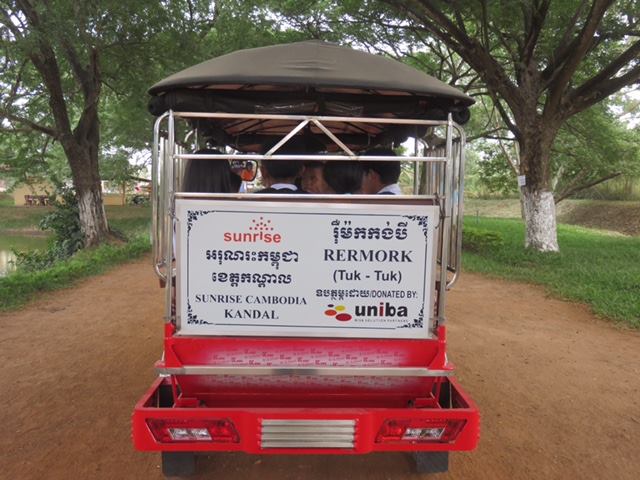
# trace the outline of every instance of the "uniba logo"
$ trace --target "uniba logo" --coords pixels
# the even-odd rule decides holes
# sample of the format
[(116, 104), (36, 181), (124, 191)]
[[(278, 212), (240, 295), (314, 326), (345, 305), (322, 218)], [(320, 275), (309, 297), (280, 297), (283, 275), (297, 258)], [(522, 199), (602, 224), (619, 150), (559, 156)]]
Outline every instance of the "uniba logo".
[(344, 305), (340, 305), (334, 306), (332, 303), (327, 306), (329, 307), (324, 313), (326, 316), (335, 317), (336, 320), (346, 322), (344, 321), (349, 321), (353, 318), (349, 313), (345, 312), (346, 308)]
[(355, 317), (408, 317), (408, 308), (405, 306), (401, 306), (397, 307), (392, 305), (387, 302), (380, 302), (380, 305), (361, 305), (355, 307)]
[(265, 220), (262, 216), (257, 219), (253, 219), (250, 226), (248, 228), (249, 231), (241, 232), (224, 232), (223, 237), (224, 241), (230, 243), (281, 243), (282, 237), (280, 233), (273, 233), (274, 229), (271, 224), (271, 220)]

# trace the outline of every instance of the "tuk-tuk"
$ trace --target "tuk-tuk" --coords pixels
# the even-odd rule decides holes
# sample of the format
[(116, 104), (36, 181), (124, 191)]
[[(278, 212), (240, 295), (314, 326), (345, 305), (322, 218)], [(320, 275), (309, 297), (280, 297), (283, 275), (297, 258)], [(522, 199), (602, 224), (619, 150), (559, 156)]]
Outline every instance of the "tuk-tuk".
[[(165, 288), (164, 351), (156, 366), (158, 377), (136, 405), (133, 416), (133, 442), (139, 451), (161, 451), (163, 472), (168, 476), (185, 476), (194, 472), (196, 452), (244, 452), (252, 454), (364, 454), (372, 452), (413, 452), (418, 472), (446, 472), (449, 452), (475, 449), (479, 436), (479, 410), (456, 381), (446, 353), (445, 298), (460, 274), (465, 134), (460, 125), (468, 121), (471, 97), (400, 62), (328, 43), (311, 41), (239, 51), (201, 63), (168, 77), (151, 88), (150, 112), (157, 116), (154, 129), (152, 174), (153, 236), (153, 266)], [(246, 169), (263, 160), (310, 162), (401, 162), (403, 193), (393, 195), (292, 193), (186, 192), (181, 188), (185, 161), (199, 159), (226, 161)], [(368, 154), (376, 146), (394, 149), (386, 154)]]

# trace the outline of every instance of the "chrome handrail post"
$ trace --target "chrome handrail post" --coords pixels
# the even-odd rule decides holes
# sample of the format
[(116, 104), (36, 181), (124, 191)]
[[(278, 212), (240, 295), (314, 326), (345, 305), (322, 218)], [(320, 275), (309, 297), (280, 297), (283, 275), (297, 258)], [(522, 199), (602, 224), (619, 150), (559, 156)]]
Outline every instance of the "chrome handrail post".
[(445, 154), (447, 159), (445, 173), (443, 181), (444, 185), (442, 200), (442, 210), (444, 218), (441, 223), (442, 233), (439, 294), (438, 299), (438, 324), (441, 325), (445, 323), (445, 307), (446, 287), (448, 280), (448, 271), (449, 253), (451, 229), (451, 204), (452, 200), (451, 196), (454, 189), (454, 168), (452, 154), (452, 135), (453, 123), (451, 114), (449, 114), (447, 124)]
[(458, 165), (458, 178), (456, 216), (456, 237), (455, 242), (456, 252), (455, 256), (456, 260), (454, 275), (447, 285), (447, 290), (452, 288), (458, 280), (461, 266), (462, 250), (462, 237), (463, 227), (464, 205), (464, 180), (466, 161), (466, 135), (463, 129), (458, 124), (453, 124), (459, 136), (458, 153), (457, 157)]
[(160, 217), (162, 209), (159, 203), (161, 197), (160, 192), (163, 188), (158, 184), (159, 179), (160, 151), (160, 144), (161, 140), (160, 133), (160, 125), (168, 116), (167, 112), (156, 119), (154, 125), (152, 151), (152, 170), (151, 175), (152, 179), (151, 186), (152, 220), (152, 259), (155, 272), (161, 280), (166, 281), (166, 271), (163, 273), (160, 268), (167, 265), (162, 263), (164, 259), (161, 255), (162, 247), (160, 244), (160, 229), (163, 228), (163, 222)]
[(173, 281), (173, 246), (174, 242), (173, 211), (173, 206), (175, 190), (174, 180), (175, 144), (175, 118), (172, 110), (168, 111), (168, 130), (167, 153), (164, 157), (165, 165), (163, 169), (163, 188), (166, 193), (164, 208), (165, 236), (165, 256), (167, 268), (166, 267), (165, 309), (165, 322), (168, 323), (172, 321)]

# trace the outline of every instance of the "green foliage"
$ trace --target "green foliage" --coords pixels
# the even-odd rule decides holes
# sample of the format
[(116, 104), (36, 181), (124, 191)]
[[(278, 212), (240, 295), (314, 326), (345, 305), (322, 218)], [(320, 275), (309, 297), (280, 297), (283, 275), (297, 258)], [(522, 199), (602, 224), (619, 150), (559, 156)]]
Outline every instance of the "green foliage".
[(18, 308), (35, 297), (41, 292), (65, 288), (82, 278), (104, 272), (110, 267), (130, 260), (140, 256), (148, 251), (150, 247), (148, 237), (140, 236), (123, 245), (112, 245), (106, 244), (92, 249), (82, 250), (69, 259), (55, 263), (52, 267), (30, 271), (17, 271), (6, 277), (0, 279), (0, 310), (8, 310)]
[(466, 251), (478, 252), (478, 253), (501, 248), (504, 244), (503, 236), (497, 232), (489, 231), (476, 228), (469, 226), (465, 226), (463, 230), (463, 235), (462, 248)]
[[(205, 38), (215, 22), (215, 9), (219, 6), (207, 0), (174, 0), (160, 4), (155, 0), (80, 2), (68, 0), (53, 0), (49, 2), (4, 2), (0, 9), (0, 34), (3, 46), (0, 93), (0, 117), (3, 133), (0, 139), (0, 170), (2, 176), (18, 181), (35, 176), (71, 179), (67, 156), (60, 146), (63, 137), (68, 139), (72, 133), (79, 138), (85, 130), (100, 129), (100, 135), (93, 137), (102, 144), (93, 147), (107, 153), (122, 146), (138, 150), (147, 148), (152, 119), (146, 111), (147, 96), (146, 91), (154, 82), (178, 69), (202, 60), (206, 43)], [(52, 80), (43, 81), (41, 69), (37, 68), (38, 60), (55, 62), (54, 83), (59, 83), (61, 95), (52, 95)], [(80, 125), (94, 102), (93, 95), (99, 106), (99, 114), (92, 125)], [(63, 103), (64, 114), (52, 115), (53, 99), (57, 105)], [(52, 55), (43, 55), (41, 42), (43, 38)], [(91, 85), (94, 74), (98, 85)], [(64, 118), (68, 118), (69, 128), (65, 126)]]
[(25, 252), (15, 251), (17, 269), (27, 272), (31, 272), (51, 267), (55, 263), (68, 258), (84, 246), (84, 237), (81, 230), (76, 194), (70, 187), (59, 186), (56, 194), (52, 195), (51, 200), (54, 209), (47, 213), (39, 222), (40, 229), (52, 232), (53, 236), (47, 249), (43, 250), (36, 250)]
[(640, 131), (627, 128), (612, 111), (619, 107), (609, 102), (602, 102), (568, 120), (558, 134), (552, 150), (552, 167), (554, 179), (554, 190), (557, 197), (563, 197), (580, 191), (580, 187), (619, 172), (631, 177), (640, 175)]
[[(601, 187), (593, 189), (586, 196), (580, 194), (583, 187), (619, 172), (632, 179), (640, 173), (640, 130), (628, 128), (615, 112), (619, 110), (625, 111), (628, 100), (620, 95), (611, 100), (604, 101), (569, 119), (559, 131), (552, 150), (550, 166), (552, 177), (551, 186), (556, 197), (601, 198), (615, 200), (633, 199), (632, 180), (620, 183), (607, 180)], [(489, 135), (485, 138), (475, 139), (470, 145), (471, 151), (467, 158), (467, 191), (475, 197), (510, 196), (519, 194), (512, 162), (517, 162), (517, 153), (514, 149), (514, 140), (502, 139), (498, 140)], [(489, 111), (481, 107), (475, 108), (471, 124), (466, 127), (472, 137), (491, 123)], [(610, 182), (625, 188), (611, 189), (606, 187)]]
[(132, 182), (131, 177), (139, 174), (143, 170), (143, 165), (133, 165), (129, 162), (133, 152), (127, 149), (119, 148), (112, 152), (106, 152), (102, 155), (100, 168), (101, 174), (101, 178), (117, 185), (124, 184)]
[(5, 229), (14, 230), (27, 230), (38, 231), (40, 222), (44, 215), (52, 211), (52, 207), (40, 207), (36, 208), (24, 207), (16, 207), (13, 203), (13, 198), (10, 204), (5, 206), (0, 206), (0, 231)]
[(470, 151), (467, 157), (467, 161), (465, 173), (465, 188), (473, 197), (486, 197), (497, 196), (501, 197), (514, 196), (518, 196), (517, 181), (516, 176), (513, 170), (509, 165), (509, 161), (506, 157), (505, 153), (498, 147), (487, 142), (483, 142), (474, 146), (474, 150)]
[(561, 246), (561, 253), (548, 254), (521, 248), (524, 237), (524, 226), (521, 221), (508, 219), (465, 218), (465, 231), (468, 226), (500, 234), (504, 240), (503, 247), (485, 249), (479, 252), (464, 252), (463, 263), (465, 270), (472, 271), (509, 279), (543, 285), (552, 293), (562, 298), (586, 303), (598, 314), (640, 329), (640, 282), (640, 238), (616, 236), (574, 226), (558, 225), (558, 239)]
[(14, 206), (14, 201), (12, 196), (8, 194), (4, 193), (0, 193), (0, 207)]
[[(111, 226), (125, 233), (128, 237), (132, 237), (146, 229), (148, 229), (150, 216), (150, 208), (143, 206), (104, 206)], [(17, 207), (12, 204), (5, 206), (0, 204), (0, 234), (4, 229), (25, 231), (34, 230), (39, 230), (39, 223), (47, 214), (53, 210), (53, 207), (39, 207), (35, 208), (27, 207)]]
[[(17, 308), (44, 291), (64, 288), (81, 278), (100, 273), (110, 267), (141, 255), (149, 250), (150, 209), (143, 207), (127, 207), (107, 206), (106, 210), (110, 224), (125, 235), (128, 241), (114, 244), (106, 244), (96, 248), (80, 250), (70, 257), (62, 259), (63, 255), (57, 255), (51, 246), (45, 250), (29, 254), (30, 264), (22, 267), (8, 276), (0, 279), (0, 310)], [(22, 208), (12, 207), (0, 207), (0, 221), (4, 227), (4, 218), (17, 218), (13, 213), (30, 214), (21, 221), (29, 221), (31, 226), (38, 222), (36, 215), (44, 218), (49, 210), (42, 208)]]
[(624, 175), (613, 179), (606, 182), (585, 190), (576, 193), (574, 197), (580, 199), (605, 200), (620, 201), (640, 201), (640, 176)]
[[(76, 197), (72, 189), (65, 187), (60, 187), (58, 191), (58, 199), (52, 200), (53, 208), (42, 212), (37, 209), (17, 209), (23, 212), (34, 214), (25, 218), (32, 226), (36, 221), (41, 229), (52, 232), (47, 248), (24, 251), (13, 249), (16, 256), (16, 266), (20, 272), (34, 272), (52, 267), (56, 264), (71, 257), (82, 248), (84, 239), (80, 227)], [(113, 232), (123, 239), (131, 240), (140, 237), (148, 237), (149, 221), (149, 209), (140, 207), (131, 208), (113, 207), (106, 210), (111, 223)], [(1, 212), (3, 218), (6, 211), (17, 210), (16, 207), (9, 207)]]
[(53, 234), (55, 248), (59, 251), (66, 257), (70, 256), (83, 247), (84, 243), (79, 217), (77, 197), (71, 188), (62, 186), (58, 188), (57, 195), (52, 197), (52, 202), (54, 210), (45, 216), (40, 223), (41, 230), (50, 230)]
[(16, 258), (15, 263), (17, 270), (25, 272), (32, 272), (52, 267), (59, 260), (67, 258), (62, 251), (57, 250), (54, 245), (50, 245), (44, 249), (37, 249), (29, 251), (25, 251), (14, 249), (13, 252)]

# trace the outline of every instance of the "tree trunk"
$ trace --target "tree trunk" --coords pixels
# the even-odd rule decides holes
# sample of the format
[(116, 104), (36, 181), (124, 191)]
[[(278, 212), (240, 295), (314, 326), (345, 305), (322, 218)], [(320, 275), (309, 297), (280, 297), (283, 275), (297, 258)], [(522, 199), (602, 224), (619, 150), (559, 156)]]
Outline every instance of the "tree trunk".
[(85, 241), (85, 247), (93, 246), (98, 244), (108, 235), (108, 225), (102, 199), (100, 181), (83, 187), (76, 187), (76, 192), (78, 201), (80, 221)]
[(543, 252), (559, 252), (557, 238), (556, 214), (554, 198), (550, 185), (551, 181), (550, 164), (551, 147), (555, 138), (557, 128), (543, 121), (538, 116), (535, 120), (529, 121), (524, 129), (520, 144), (520, 173), (525, 176), (525, 185), (520, 188), (523, 215), (526, 229), (525, 238), (525, 246)]
[(557, 240), (556, 213), (553, 193), (549, 191), (539, 190), (525, 186), (521, 190), (522, 199), (526, 229), (525, 240), (525, 247), (532, 248), (544, 252), (558, 252), (559, 248)]
[(84, 237), (85, 247), (89, 247), (97, 245), (108, 236), (109, 229), (102, 199), (101, 185), (98, 164), (97, 145), (91, 145), (90, 141), (79, 144), (74, 140), (66, 138), (63, 142), (63, 146), (71, 167), (74, 186), (78, 202), (80, 223)]

